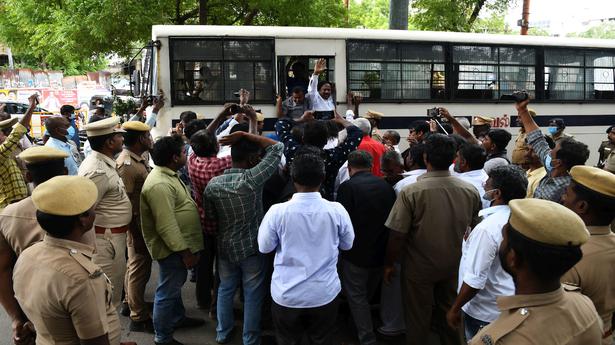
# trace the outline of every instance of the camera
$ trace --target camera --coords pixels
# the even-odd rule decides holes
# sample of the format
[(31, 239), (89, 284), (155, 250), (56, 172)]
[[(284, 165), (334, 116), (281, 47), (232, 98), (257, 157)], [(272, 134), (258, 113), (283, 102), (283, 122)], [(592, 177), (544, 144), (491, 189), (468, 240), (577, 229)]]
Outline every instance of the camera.
[(431, 119), (437, 119), (440, 117), (440, 113), (439, 108), (435, 107), (434, 108), (428, 109), (427, 110), (427, 117), (429, 117)]
[(524, 90), (520, 90), (522, 91), (516, 91), (511, 94), (505, 94), (500, 97), (501, 100), (507, 100), (517, 102), (521, 102), (526, 100), (529, 98), (529, 94)]
[(238, 104), (232, 104), (230, 107), (231, 114), (236, 114), (241, 112), (242, 111), (242, 107)]
[(156, 99), (156, 97), (154, 96), (148, 96), (147, 99), (147, 104), (149, 105), (153, 105), (155, 103)]

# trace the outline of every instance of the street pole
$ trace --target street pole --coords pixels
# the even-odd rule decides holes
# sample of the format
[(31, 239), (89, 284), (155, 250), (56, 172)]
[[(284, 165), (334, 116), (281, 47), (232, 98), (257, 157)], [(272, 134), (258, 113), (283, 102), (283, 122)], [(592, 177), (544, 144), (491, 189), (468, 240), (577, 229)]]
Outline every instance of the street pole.
[(523, 35), (528, 35), (529, 24), (530, 4), (530, 0), (524, 0), (523, 3), (522, 18), (520, 22), (521, 30), (520, 34)]
[(409, 0), (390, 0), (390, 8), (389, 25), (389, 29), (394, 30), (408, 30), (408, 16)]

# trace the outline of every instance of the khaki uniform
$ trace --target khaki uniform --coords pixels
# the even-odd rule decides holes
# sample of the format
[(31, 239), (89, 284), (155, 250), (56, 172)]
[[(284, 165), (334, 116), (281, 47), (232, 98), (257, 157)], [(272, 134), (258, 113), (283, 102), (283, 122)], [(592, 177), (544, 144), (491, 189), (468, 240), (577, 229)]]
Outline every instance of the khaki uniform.
[(435, 304), (435, 310), (433, 324), (437, 327), (443, 344), (461, 344), (460, 333), (448, 327), (445, 316), (452, 305), (456, 296), (458, 270), (461, 256), (462, 239), (468, 228), (478, 223), (478, 212), (482, 208), (481, 199), (475, 187), (470, 184), (450, 175), (449, 171), (435, 171), (426, 173), (418, 178), (417, 182), (406, 188), (400, 193), (385, 224), (389, 228), (407, 235), (403, 256), (401, 278), (403, 294), (407, 344), (423, 344), (429, 337), (432, 321), (432, 311)]
[(107, 334), (111, 345), (120, 344), (120, 326), (117, 314), (111, 303), (112, 287), (106, 276), (97, 265), (90, 261), (95, 248), (80, 243), (46, 236), (43, 241), (32, 246), (21, 255), (16, 264), (13, 277), (14, 281), (15, 296), (27, 317), (33, 324), (37, 332), (37, 344), (71, 345), (79, 344), (79, 339), (91, 339)]
[(528, 198), (532, 198), (534, 193), (540, 182), (546, 175), (546, 170), (543, 166), (539, 168), (531, 171), (529, 170), (528, 169), (527, 174), (528, 184), (526, 197)]
[[(20, 201), (7, 206), (0, 214), (0, 251), (11, 250), (18, 258), (24, 250), (30, 246), (42, 240), (45, 233), (38, 223), (36, 217), (36, 209), (31, 197), (29, 197)], [(82, 236), (82, 243), (93, 246), (95, 241), (93, 232), (88, 232)]]
[(604, 168), (607, 159), (612, 152), (615, 152), (615, 144), (614, 144), (609, 141), (603, 141), (600, 146), (598, 150), (599, 154), (599, 160), (597, 166), (599, 168)]
[(566, 286), (552, 292), (540, 294), (507, 296), (498, 298), (498, 304), (501, 314), (498, 319), (481, 330), (468, 344), (475, 345), (504, 345), (508, 344), (515, 345), (523, 344), (550, 345), (590, 345), (599, 344), (602, 337), (602, 327), (601, 322), (591, 301), (588, 297), (578, 293), (579, 289), (575, 287)]
[(126, 188), (126, 191), (132, 205), (132, 219), (130, 225), (130, 229), (127, 235), (128, 256), (127, 269), (125, 279), (125, 287), (126, 299), (129, 305), (131, 313), (130, 318), (135, 321), (143, 321), (150, 318), (149, 309), (145, 301), (144, 296), (146, 286), (151, 274), (152, 259), (147, 249), (143, 252), (137, 252), (133, 244), (136, 240), (142, 242), (142, 248), (146, 248), (143, 241), (140, 223), (140, 195), (143, 184), (150, 170), (150, 166), (145, 158), (134, 153), (125, 148), (120, 154), (117, 159), (118, 174), (122, 179)]
[[(77, 175), (86, 177), (96, 184), (98, 192), (97, 203), (95, 209), (96, 217), (94, 225), (103, 229), (104, 233), (96, 232), (96, 253), (93, 257), (93, 262), (100, 266), (105, 273), (110, 278), (114, 288), (113, 301), (114, 305), (119, 307), (126, 269), (126, 230), (132, 219), (132, 208), (123, 183), (116, 169), (116, 161), (98, 152), (94, 151), (82, 162)], [(126, 228), (116, 233), (114, 229), (120, 229), (124, 227)]]
[(575, 137), (570, 135), (569, 135), (566, 133), (562, 132), (562, 133), (556, 136), (550, 135), (549, 133), (549, 135), (553, 140), (555, 144), (557, 144), (564, 139), (566, 139), (570, 138), (571, 139)]
[(521, 129), (515, 141), (515, 146), (512, 152), (511, 160), (512, 164), (520, 165), (527, 164), (526, 154), (529, 150), (526, 140), (527, 134)]
[[(587, 296), (591, 299), (599, 314), (604, 325), (604, 333), (606, 334), (612, 331), (612, 317), (615, 310), (615, 234), (610, 231), (609, 226), (597, 227), (587, 226), (591, 236), (589, 241), (582, 246), (583, 258), (569, 271), (560, 279), (564, 283), (568, 283), (579, 286), (581, 293)], [(603, 339), (603, 344), (608, 345), (612, 344), (612, 336), (608, 336)]]

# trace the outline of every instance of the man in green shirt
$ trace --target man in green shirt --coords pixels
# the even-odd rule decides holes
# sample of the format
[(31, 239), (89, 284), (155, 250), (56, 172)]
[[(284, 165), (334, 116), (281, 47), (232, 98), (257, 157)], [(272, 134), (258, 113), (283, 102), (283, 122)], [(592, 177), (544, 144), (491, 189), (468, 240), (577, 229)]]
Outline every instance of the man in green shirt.
[(177, 171), (186, 164), (185, 144), (181, 136), (176, 135), (169, 137), (163, 137), (155, 143), (151, 154), (156, 166), (149, 174), (144, 183), (140, 198), (141, 221), (144, 240), (153, 260), (158, 261), (160, 274), (154, 301), (153, 320), (155, 335), (154, 340), (156, 345), (182, 345), (172, 337), (174, 329), (182, 327), (192, 327), (202, 325), (204, 320), (186, 317), (181, 295), (181, 289), (187, 278), (187, 269), (194, 267), (199, 259), (199, 253), (203, 248), (203, 240), (198, 210), (186, 187), (179, 178)]

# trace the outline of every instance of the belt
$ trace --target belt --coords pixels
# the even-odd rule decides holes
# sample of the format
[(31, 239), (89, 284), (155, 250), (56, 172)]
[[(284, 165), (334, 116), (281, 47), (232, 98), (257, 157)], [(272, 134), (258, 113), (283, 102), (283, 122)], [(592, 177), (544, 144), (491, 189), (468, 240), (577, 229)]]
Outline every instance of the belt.
[(605, 339), (609, 337), (613, 334), (613, 329), (611, 326), (611, 330), (610, 328), (605, 334), (604, 332), (603, 339)]
[(108, 229), (113, 233), (117, 234), (121, 233), (125, 233), (129, 230), (129, 226), (127, 225), (125, 225), (125, 226), (113, 228), (108, 228), (98, 226), (95, 226), (95, 233), (98, 234), (104, 234), (106, 231)]

